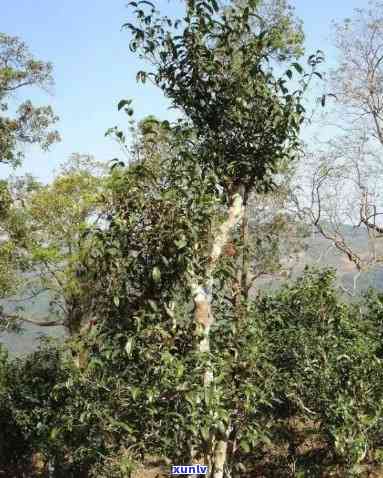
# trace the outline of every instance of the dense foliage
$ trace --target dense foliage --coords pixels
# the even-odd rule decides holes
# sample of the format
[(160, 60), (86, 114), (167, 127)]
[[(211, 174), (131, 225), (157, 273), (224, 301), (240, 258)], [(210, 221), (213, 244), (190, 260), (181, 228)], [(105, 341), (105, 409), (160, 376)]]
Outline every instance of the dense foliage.
[(58, 132), (49, 128), (59, 120), (50, 106), (34, 106), (30, 100), (25, 101), (17, 107), (16, 114), (10, 116), (9, 111), (13, 109), (10, 103), (10, 99), (14, 93), (21, 88), (34, 87), (48, 89), (53, 85), (52, 64), (38, 60), (31, 55), (26, 44), (17, 37), (10, 36), (0, 32), (0, 157), (0, 163), (5, 163), (13, 165), (19, 165), (24, 156), (24, 151), (19, 147), (25, 144), (38, 144), (45, 150), (60, 139)]
[[(381, 461), (382, 436), (381, 431), (383, 372), (381, 360), (382, 298), (373, 294), (357, 305), (347, 305), (338, 299), (333, 287), (334, 272), (308, 270), (303, 277), (272, 295), (267, 294), (252, 301), (248, 320), (239, 325), (223, 317), (216, 322), (220, 330), (213, 344), (216, 371), (213, 394), (198, 401), (199, 359), (187, 352), (190, 342), (182, 329), (165, 328), (148, 320), (140, 325), (140, 341), (130, 343), (129, 349), (122, 349), (127, 336), (121, 334), (121, 348), (105, 340), (102, 349), (92, 354), (87, 369), (81, 372), (72, 365), (67, 354), (51, 344), (23, 360), (9, 361), (3, 352), (1, 366), (1, 402), (3, 461), (1, 466), (5, 469), (29, 464), (33, 456), (41, 456), (55, 466), (55, 476), (93, 476), (91, 470), (97, 470), (98, 476), (124, 476), (148, 454), (163, 457), (174, 463), (187, 458), (187, 444), (196, 424), (203, 423), (201, 440), (207, 440), (210, 426), (220, 427), (229, 410), (232, 415), (233, 428), (230, 440), (230, 464), (239, 475), (263, 469), (266, 476), (321, 476), (324, 471), (337, 471), (339, 476), (351, 476), (352, 470), (360, 474), (366, 465)], [(94, 342), (96, 334), (87, 339)]]
[[(138, 81), (152, 80), (181, 116), (172, 123), (150, 116), (131, 128), (134, 139), (131, 145), (118, 127), (109, 129), (128, 156), (128, 165), (117, 158), (107, 174), (91, 157), (75, 155), (50, 185), (42, 185), (29, 176), (0, 182), (0, 224), (3, 237), (0, 246), (0, 295), (6, 298), (29, 287), (33, 297), (47, 291), (51, 298), (50, 320), (65, 325), (70, 335), (62, 345), (48, 340), (33, 354), (13, 360), (0, 347), (0, 472), (7, 476), (50, 477), (127, 477), (150, 459), (162, 460), (165, 475), (171, 463), (203, 463), (209, 466), (209, 478), (240, 476), (365, 476), (383, 463), (382, 409), (383, 405), (382, 330), (382, 296), (371, 292), (357, 304), (342, 303), (334, 288), (335, 271), (307, 269), (299, 279), (275, 292), (249, 292), (256, 276), (281, 270), (283, 233), (290, 224), (303, 230), (305, 226), (268, 204), (285, 196), (300, 146), (299, 130), (305, 119), (304, 95), (323, 58), (320, 51), (308, 58), (308, 73), (297, 61), (302, 55), (302, 32), (283, 1), (242, 0), (227, 2), (192, 0), (185, 2), (185, 15), (179, 20), (160, 15), (152, 1), (132, 1), (127, 5), (134, 20), (123, 25), (130, 31), (130, 49), (148, 61), (153, 71), (137, 73)], [(20, 40), (0, 35), (0, 101), (5, 101), (10, 92), (25, 85), (46, 86), (51, 80), (51, 65), (34, 61)], [(55, 119), (50, 109), (34, 110), (29, 103), (21, 107), (19, 119), (0, 118), (0, 162), (18, 163), (20, 141), (47, 145), (57, 138), (46, 130)], [(30, 319), (1, 309), (1, 326)], [(117, 108), (133, 118), (132, 100), (121, 100)]]
[[(3, 280), (0, 284), (0, 297), (8, 300), (0, 310), (2, 320), (0, 329), (7, 328), (18, 320), (34, 323), (46, 326), (63, 325), (70, 334), (78, 333), (86, 317), (87, 302), (77, 280), (81, 274), (80, 261), (85, 252), (91, 245), (91, 239), (84, 233), (91, 224), (97, 225), (102, 219), (101, 193), (106, 167), (87, 155), (73, 154), (69, 160), (64, 164), (52, 182), (47, 185), (43, 185), (30, 176), (12, 177), (3, 183), (3, 191), (7, 198), (3, 205), (3, 212), (0, 225), (0, 231), (3, 236), (0, 251), (4, 272), (0, 276)], [(30, 311), (34, 302), (45, 296), (50, 303), (43, 317), (34, 318)], [(17, 295), (17, 309), (13, 310), (9, 305)]]

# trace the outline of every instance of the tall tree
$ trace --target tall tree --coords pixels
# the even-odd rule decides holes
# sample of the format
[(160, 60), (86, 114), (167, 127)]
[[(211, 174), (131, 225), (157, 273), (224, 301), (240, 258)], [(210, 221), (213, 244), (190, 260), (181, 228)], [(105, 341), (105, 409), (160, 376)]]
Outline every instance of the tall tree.
[[(13, 94), (19, 90), (28, 87), (35, 87), (46, 90), (53, 86), (52, 65), (34, 58), (31, 54), (26, 44), (18, 38), (0, 32), (0, 163), (19, 165), (24, 155), (23, 146), (29, 144), (37, 144), (46, 150), (52, 144), (60, 139), (58, 132), (49, 128), (59, 120), (50, 106), (35, 107), (29, 99), (15, 108), (12, 99)], [(15, 109), (15, 114), (10, 114)]]
[[(383, 2), (373, 1), (367, 8), (355, 10), (351, 17), (340, 23), (334, 23), (334, 41), (339, 53), (339, 64), (330, 74), (328, 87), (336, 98), (328, 106), (327, 112), (320, 124), (321, 128), (330, 126), (330, 136), (315, 142), (315, 147), (306, 148), (305, 164), (311, 164), (310, 176), (302, 174), (301, 186), (307, 198), (303, 199), (302, 191), (296, 195), (296, 203), (303, 217), (325, 238), (350, 261), (355, 270), (354, 290), (349, 292), (353, 294), (356, 288), (356, 281), (361, 273), (369, 271), (382, 262), (383, 252), (379, 245), (379, 240), (383, 235), (381, 216), (383, 206), (381, 188), (383, 173), (380, 158), (383, 145), (383, 91), (382, 87), (383, 71)], [(365, 230), (368, 245), (363, 249), (356, 249), (345, 235), (343, 225), (346, 223)]]
[[(237, 434), (240, 420), (239, 404), (235, 399), (228, 405), (222, 394), (222, 376), (226, 376), (225, 359), (229, 370), (234, 366), (226, 355), (221, 340), (226, 331), (216, 320), (217, 313), (229, 321), (230, 313), (224, 310), (224, 302), (217, 296), (220, 282), (225, 282), (228, 272), (225, 266), (225, 251), (244, 215), (244, 200), (250, 192), (264, 193), (273, 189), (273, 175), (294, 156), (299, 143), (298, 134), (304, 111), (301, 100), (311, 74), (302, 77), (302, 87), (290, 93), (286, 85), (294, 70), (301, 74), (304, 70), (297, 62), (279, 79), (267, 59), (281, 48), (280, 31), (274, 28), (257, 31), (252, 28), (253, 18), (257, 18), (259, 2), (250, 0), (240, 5), (230, 4), (221, 8), (215, 0), (185, 2), (185, 18), (178, 20), (162, 17), (151, 2), (130, 2), (138, 22), (125, 24), (132, 34), (130, 48), (149, 60), (153, 67), (151, 72), (140, 71), (137, 76), (143, 81), (152, 79), (183, 117), (174, 124), (162, 123), (162, 128), (169, 129), (169, 153), (162, 165), (160, 176), (154, 174), (151, 163), (136, 164), (126, 170), (117, 167), (112, 178), (112, 211), (109, 230), (99, 236), (99, 245), (94, 247), (90, 259), (96, 275), (97, 312), (104, 341), (110, 333), (124, 336), (123, 329), (131, 335), (125, 346), (128, 357), (132, 357), (133, 341), (139, 340), (141, 349), (148, 352), (147, 374), (160, 373), (157, 366), (166, 356), (160, 352), (165, 343), (154, 339), (159, 336), (170, 338), (177, 330), (183, 335), (182, 344), (172, 352), (182, 364), (191, 363), (197, 356), (199, 361), (189, 380), (201, 383), (202, 388), (196, 390), (196, 382), (189, 384), (195, 389), (191, 402), (197, 411), (204, 402), (207, 407), (204, 416), (193, 413), (191, 417), (190, 458), (194, 460), (196, 453), (204, 453), (212, 478), (223, 477), (229, 439), (234, 429)], [(194, 307), (193, 319), (177, 326), (174, 305), (178, 298), (183, 300), (184, 317), (188, 317), (187, 304), (191, 301)], [(130, 100), (123, 100), (119, 106), (131, 114)], [(321, 57), (312, 55), (309, 66), (314, 70)], [(185, 342), (188, 333), (196, 338), (192, 347)], [(241, 393), (235, 380), (232, 397)], [(148, 397), (160, 393), (151, 386)], [(169, 317), (174, 326), (169, 331)], [(149, 341), (153, 347), (146, 350)]]
[[(57, 176), (51, 184), (43, 185), (29, 176), (11, 178), (6, 184), (5, 194), (8, 198), (7, 208), (3, 213), (0, 228), (3, 238), (0, 250), (7, 262), (8, 275), (12, 273), (16, 280), (10, 283), (4, 274), (4, 286), (0, 290), (4, 305), (1, 315), (3, 328), (11, 321), (29, 322), (42, 326), (50, 326), (63, 325), (71, 335), (77, 334), (88, 317), (87, 312), (88, 305), (83, 300), (85, 294), (78, 281), (83, 272), (80, 266), (82, 256), (89, 245), (89, 239), (85, 232), (88, 227), (100, 224), (102, 217), (100, 197), (102, 190), (104, 165), (94, 160), (91, 156), (75, 154), (62, 167)], [(46, 311), (46, 316), (36, 319), (29, 316), (30, 304), (44, 294), (49, 297), (50, 309)], [(15, 300), (21, 310), (17, 313), (11, 313), (7, 303), (14, 304)]]

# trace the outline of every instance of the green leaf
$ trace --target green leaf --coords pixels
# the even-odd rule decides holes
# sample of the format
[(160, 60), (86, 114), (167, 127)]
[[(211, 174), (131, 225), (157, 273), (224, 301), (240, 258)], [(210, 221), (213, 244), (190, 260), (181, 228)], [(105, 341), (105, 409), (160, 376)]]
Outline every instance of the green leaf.
[(118, 104), (118, 111), (119, 111), (124, 107), (130, 105), (132, 102), (132, 100), (122, 99), (124, 100), (120, 100)]
[(290, 66), (294, 67), (297, 72), (301, 74), (303, 73), (303, 68), (299, 63), (295, 62)]
[(128, 356), (131, 356), (132, 354), (132, 349), (134, 340), (131, 336), (131, 338), (129, 338), (127, 342), (125, 347), (125, 351)]
[(161, 279), (161, 272), (160, 270), (157, 266), (153, 268), (152, 273), (152, 277), (154, 281), (154, 282), (159, 283)]
[(208, 441), (210, 437), (210, 433), (209, 428), (206, 427), (202, 427), (200, 433), (201, 431), (201, 434), (202, 438), (206, 441)]
[(153, 311), (157, 312), (158, 311), (158, 307), (156, 303), (156, 302), (150, 299), (149, 298), (148, 302)]
[(134, 387), (134, 386), (130, 388), (130, 390), (133, 400), (136, 400), (139, 396), (141, 393), (141, 391), (139, 387)]
[(55, 440), (59, 433), (59, 429), (55, 428), (53, 428), (50, 433), (50, 440)]
[(221, 421), (219, 421), (216, 425), (218, 431), (223, 435), (227, 434), (226, 433), (226, 428), (223, 422)]
[(215, 12), (218, 12), (219, 10), (219, 6), (217, 1), (215, 0), (211, 0), (211, 3)]
[(240, 447), (245, 453), (249, 453), (250, 451), (250, 446), (248, 442), (246, 440), (242, 439), (240, 442)]
[(144, 84), (146, 82), (147, 74), (145, 71), (139, 71), (136, 75), (136, 80), (137, 82), (140, 81)]
[(321, 99), (321, 106), (324, 107), (326, 102), (326, 95), (324, 94)]
[(174, 243), (177, 247), (178, 249), (182, 249), (187, 245), (187, 241), (184, 239), (178, 239), (180, 240), (175, 240)]
[(150, 6), (151, 8), (155, 8), (155, 7), (153, 3), (147, 0), (140, 0), (138, 3), (138, 5), (140, 5), (144, 4)]

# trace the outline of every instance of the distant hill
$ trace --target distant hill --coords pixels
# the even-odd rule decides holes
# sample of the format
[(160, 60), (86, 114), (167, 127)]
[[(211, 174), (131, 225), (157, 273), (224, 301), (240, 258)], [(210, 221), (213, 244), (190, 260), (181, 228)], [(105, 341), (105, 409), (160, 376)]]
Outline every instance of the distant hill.
[[(356, 268), (346, 255), (339, 251), (334, 247), (328, 249), (330, 243), (320, 235), (316, 234), (309, 239), (305, 261), (310, 264), (315, 263), (331, 266), (336, 268), (338, 272), (338, 279), (345, 287), (349, 288), (353, 287), (353, 281), (357, 272)], [(367, 231), (363, 228), (354, 228), (351, 226), (343, 225), (341, 231), (344, 236), (351, 246), (352, 250), (362, 257), (365, 257), (368, 250), (368, 238)], [(360, 292), (370, 287), (383, 290), (383, 267), (380, 265), (367, 273), (361, 273), (357, 281), (357, 292)], [(376, 253), (383, 256), (383, 244), (376, 240)]]
[[(291, 273), (288, 279), (294, 278), (300, 275), (306, 265), (322, 267), (334, 267), (337, 271), (338, 283), (348, 290), (353, 290), (354, 279), (357, 274), (357, 270), (354, 264), (349, 260), (345, 254), (340, 251), (321, 235), (316, 232), (303, 240), (303, 249), (298, 253), (294, 254), (294, 260), (289, 261), (293, 264), (291, 269)], [(347, 225), (343, 225), (340, 230), (346, 241), (350, 246), (354, 252), (363, 257), (368, 250), (368, 236), (366, 230)], [(357, 296), (370, 287), (383, 291), (383, 264), (367, 272), (360, 274), (356, 282), (356, 294)], [(260, 280), (257, 287), (261, 290), (278, 288), (287, 278), (269, 279)], [(383, 256), (383, 242), (380, 244), (378, 239), (376, 243), (377, 254)], [(345, 294), (345, 301), (350, 298)], [(285, 264), (289, 262), (286, 257)]]
[[(23, 334), (7, 333), (0, 334), (0, 342), (5, 345), (12, 356), (21, 355), (29, 353), (37, 348), (39, 343), (39, 338), (42, 336), (47, 336), (63, 338), (65, 333), (63, 327), (56, 327), (46, 328), (32, 325), (34, 324), (25, 323), (23, 326)], [(29, 316), (36, 319), (47, 316), (49, 311), (49, 298), (46, 294), (42, 294), (32, 302), (34, 303), (27, 302), (29, 308), (27, 311)], [(15, 310), (16, 306), (25, 305), (23, 302), (17, 302), (2, 301), (9, 311)]]
[[(298, 259), (293, 269), (290, 278), (297, 277), (303, 270), (306, 265), (330, 266), (336, 268), (338, 272), (338, 282), (348, 288), (352, 288), (356, 269), (348, 259), (334, 247), (329, 248), (330, 243), (319, 234), (313, 234), (304, 240), (304, 249), (297, 255)], [(46, 335), (63, 338), (65, 330), (61, 327), (43, 328), (26, 324), (24, 335), (6, 334), (0, 335), (0, 342), (6, 345), (12, 355), (21, 355), (36, 349), (39, 337)], [(368, 250), (368, 241), (366, 230), (356, 229), (351, 226), (344, 225), (342, 231), (356, 252), (362, 253)], [(370, 287), (383, 291), (383, 267), (379, 267), (368, 273), (361, 274), (357, 282), (357, 289), (358, 293)], [(29, 311), (35, 318), (48, 315), (49, 298), (45, 295), (41, 295), (31, 307)], [(274, 279), (261, 280), (257, 285), (257, 289), (275, 289), (288, 279)], [(377, 240), (379, 248), (379, 254), (383, 256), (383, 246)]]

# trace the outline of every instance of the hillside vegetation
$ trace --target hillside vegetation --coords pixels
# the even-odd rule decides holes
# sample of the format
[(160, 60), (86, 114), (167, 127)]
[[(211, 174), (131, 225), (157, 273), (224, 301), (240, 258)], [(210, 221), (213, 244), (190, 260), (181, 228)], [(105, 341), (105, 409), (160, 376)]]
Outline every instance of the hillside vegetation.
[[(143, 84), (151, 82), (175, 111), (173, 122), (151, 115), (136, 121), (133, 98), (120, 99), (117, 108), (127, 122), (126, 130), (111, 126), (104, 135), (118, 143), (122, 155), (106, 165), (87, 154), (73, 154), (46, 184), (28, 174), (0, 180), (0, 476), (19, 478), (145, 478), (170, 476), (173, 466), (203, 465), (209, 478), (383, 477), (383, 284), (380, 215), (380, 149), (383, 144), (383, 61), (383, 3), (354, 11), (352, 18), (333, 26), (341, 63), (326, 77), (323, 51), (305, 54), (303, 26), (285, 0), (189, 0), (182, 3), (182, 16), (173, 19), (161, 2), (129, 1), (123, 29), (129, 37), (129, 49), (144, 65), (135, 78)], [(29, 101), (19, 104), (15, 91), (53, 86), (52, 64), (35, 59), (21, 39), (0, 33), (0, 163), (16, 169), (27, 157), (26, 144), (47, 149), (61, 139), (52, 127), (58, 120), (50, 106), (36, 107)], [(301, 137), (315, 121), (334, 125), (330, 138), (305, 145)], [(313, 106), (310, 102), (322, 86), (325, 90)], [(45, 338), (32, 341), (38, 331), (45, 331)], [(312, 112), (312, 107), (321, 108), (320, 120)]]

